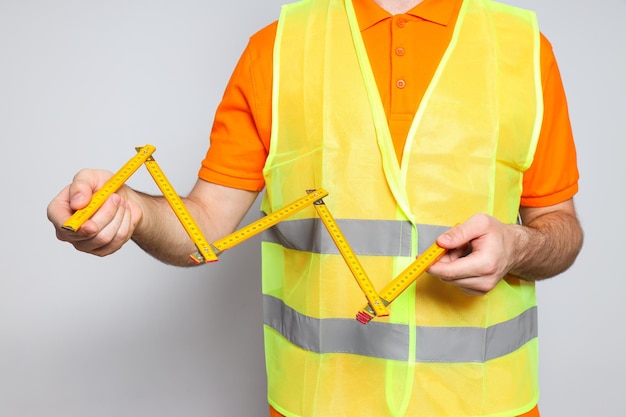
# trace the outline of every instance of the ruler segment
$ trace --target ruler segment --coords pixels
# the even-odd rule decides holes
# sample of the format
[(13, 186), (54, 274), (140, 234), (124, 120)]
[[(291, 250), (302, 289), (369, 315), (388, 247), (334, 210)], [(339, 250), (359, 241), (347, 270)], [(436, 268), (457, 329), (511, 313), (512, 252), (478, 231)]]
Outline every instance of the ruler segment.
[(328, 195), (328, 191), (322, 188), (320, 188), (310, 192), (305, 196), (277, 210), (213, 243), (212, 246), (220, 253), (264, 231), (301, 210), (311, 205), (316, 201)]
[[(420, 255), (404, 270), (394, 279), (385, 286), (380, 293), (380, 297), (388, 304), (392, 302), (431, 266), (445, 254), (446, 250), (440, 246), (435, 242), (425, 251)], [(367, 304), (357, 313), (356, 317), (359, 322), (366, 324), (378, 314)]]
[(389, 315), (384, 303), (382, 301), (349, 244), (324, 202), (320, 200), (313, 204), (319, 216), (357, 282), (363, 293), (368, 301), (368, 304), (377, 316), (385, 316)]
[(116, 173), (103, 185), (103, 187), (93, 194), (90, 203), (85, 207), (76, 211), (62, 226), (62, 228), (75, 232), (102, 206), (108, 197), (119, 189), (132, 175), (152, 154), (157, 149), (151, 145), (146, 145), (137, 149), (137, 154), (133, 157)]
[(185, 206), (183, 202), (153, 157), (149, 157), (144, 163), (145, 166), (171, 207), (178, 219), (198, 250), (189, 256), (197, 264), (217, 261), (218, 259), (210, 244), (205, 238), (197, 224)]

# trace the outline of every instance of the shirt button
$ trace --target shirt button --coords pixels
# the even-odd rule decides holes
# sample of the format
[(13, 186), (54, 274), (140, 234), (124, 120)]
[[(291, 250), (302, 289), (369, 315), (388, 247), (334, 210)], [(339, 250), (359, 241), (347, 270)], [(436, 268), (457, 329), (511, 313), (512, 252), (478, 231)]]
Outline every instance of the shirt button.
[(400, 47), (399, 47), (397, 48), (396, 48), (395, 52), (397, 56), (402, 56), (406, 53), (405, 52), (404, 48)]
[(399, 19), (396, 24), (400, 28), (404, 28), (406, 24), (406, 20), (403, 19)]
[(396, 86), (397, 88), (402, 89), (406, 86), (406, 82), (404, 80), (400, 79), (396, 81)]

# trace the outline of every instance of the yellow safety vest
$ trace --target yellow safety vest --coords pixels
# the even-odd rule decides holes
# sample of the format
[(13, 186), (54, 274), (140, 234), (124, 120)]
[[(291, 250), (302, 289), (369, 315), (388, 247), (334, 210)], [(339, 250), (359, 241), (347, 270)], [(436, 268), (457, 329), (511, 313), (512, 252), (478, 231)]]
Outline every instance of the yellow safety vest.
[[(267, 214), (303, 196), (308, 189), (323, 187), (330, 192), (324, 200), (378, 291), (389, 282), (444, 230), (476, 213), (487, 213), (506, 223), (516, 223), (522, 184), (522, 174), (531, 164), (541, 123), (542, 108), (539, 63), (539, 34), (534, 13), (486, 0), (464, 0), (450, 44), (413, 120), (400, 164), (396, 158), (384, 111), (350, 0), (307, 0), (282, 7), (274, 52), (273, 124), (270, 150), (264, 172), (267, 186), (262, 208)], [(538, 401), (536, 304), (534, 284), (507, 276), (485, 297), (471, 297), (431, 276), (422, 277), (390, 305), (390, 316), (362, 325), (354, 319), (365, 298), (312, 207), (308, 208), (267, 232), (262, 243), (263, 259), (264, 328), (269, 402), (288, 417), (483, 416), (514, 416), (530, 410)]]

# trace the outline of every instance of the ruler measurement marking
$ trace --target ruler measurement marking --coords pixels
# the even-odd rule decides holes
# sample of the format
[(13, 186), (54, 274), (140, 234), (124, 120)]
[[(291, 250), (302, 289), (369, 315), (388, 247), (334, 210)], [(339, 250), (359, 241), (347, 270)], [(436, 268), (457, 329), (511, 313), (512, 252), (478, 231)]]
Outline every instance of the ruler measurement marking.
[(350, 246), (327, 207), (322, 200), (318, 200), (314, 205), (320, 218), (325, 226), (343, 258), (352, 273), (363, 293), (368, 301), (368, 304), (375, 312), (377, 316), (386, 316), (389, 314), (384, 304), (375, 290), (370, 280)]

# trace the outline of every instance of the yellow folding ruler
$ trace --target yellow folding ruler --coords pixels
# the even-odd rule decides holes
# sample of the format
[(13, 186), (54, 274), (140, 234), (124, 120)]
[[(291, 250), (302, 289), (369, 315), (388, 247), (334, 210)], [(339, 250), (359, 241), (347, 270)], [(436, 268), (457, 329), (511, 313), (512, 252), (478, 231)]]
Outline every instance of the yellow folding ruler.
[(75, 231), (101, 207), (109, 196), (118, 190), (135, 172), (142, 164), (144, 164), (198, 250), (189, 257), (197, 264), (217, 261), (219, 254), (275, 225), (312, 204), (369, 303), (357, 313), (357, 320), (365, 324), (375, 317), (388, 316), (386, 306), (390, 303), (446, 251), (435, 244), (419, 257), (404, 271), (384, 288), (381, 294), (377, 293), (354, 252), (322, 199), (328, 195), (328, 191), (321, 188), (307, 191), (307, 195), (275, 211), (211, 244), (206, 239), (195, 221), (163, 172), (152, 156), (156, 149), (152, 144), (136, 148), (137, 153), (94, 194), (89, 204), (84, 208), (76, 211), (63, 225), (64, 229)]
[[(394, 279), (385, 286), (380, 293), (380, 297), (386, 306), (393, 301), (414, 281), (428, 269), (432, 264), (438, 260), (445, 254), (446, 250), (438, 245), (437, 243), (433, 243), (425, 252), (420, 255), (403, 271)], [(367, 304), (357, 313), (356, 318), (359, 322), (366, 324), (379, 314), (371, 307), (371, 304)]]

